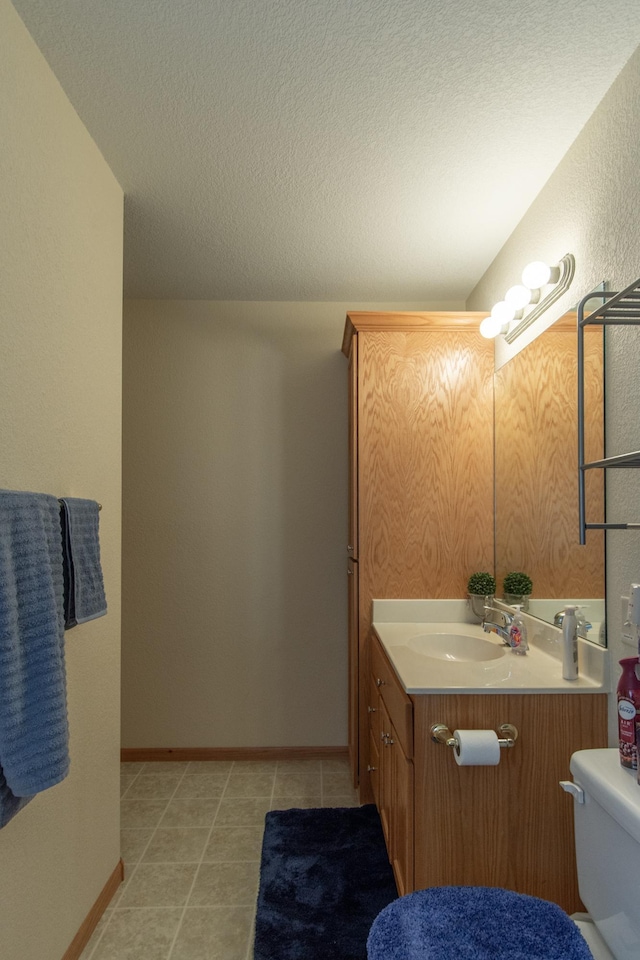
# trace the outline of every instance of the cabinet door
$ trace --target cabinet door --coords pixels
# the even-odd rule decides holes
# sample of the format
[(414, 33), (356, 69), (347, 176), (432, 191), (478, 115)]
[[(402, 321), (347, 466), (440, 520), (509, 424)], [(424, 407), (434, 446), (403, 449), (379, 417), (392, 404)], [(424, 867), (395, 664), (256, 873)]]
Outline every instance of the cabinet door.
[(358, 588), (359, 570), (358, 563), (349, 558), (347, 562), (348, 585), (348, 738), (350, 765), (354, 787), (357, 788), (359, 779), (359, 679), (360, 669), (358, 615)]
[(414, 865), (414, 792), (413, 763), (407, 759), (382, 697), (379, 698), (379, 707), (381, 731), (378, 747), (379, 767), (378, 779), (379, 789), (378, 807), (390, 862), (393, 869), (398, 891), (401, 896), (413, 890)]
[(348, 555), (358, 560), (358, 411), (358, 336), (353, 336), (349, 358), (349, 393), (348, 400), (349, 422), (349, 457), (348, 461), (349, 479), (349, 505), (348, 544), (347, 549)]
[(369, 753), (367, 770), (373, 799), (379, 810), (381, 805), (381, 781), (380, 758), (382, 726), (381, 705), (381, 700), (374, 677), (370, 674), (367, 701), (367, 710), (369, 721)]
[(390, 862), (392, 862), (392, 850), (391, 807), (393, 795), (392, 774), (389, 751), (385, 745), (391, 736), (391, 723), (383, 699), (379, 698), (380, 735), (379, 752), (379, 767), (378, 780), (379, 788), (378, 809)]
[(405, 755), (393, 725), (391, 725), (391, 737), (381, 748), (384, 758), (383, 763), (388, 769), (386, 783), (389, 794), (388, 802), (390, 825), (390, 859), (393, 869), (399, 895), (402, 896), (414, 890), (414, 789), (413, 764)]
[(470, 569), (489, 569), (493, 561), (493, 346), (474, 330), (401, 332), (397, 331), (358, 333), (358, 462), (359, 560), (363, 568), (360, 587), (367, 611), (372, 597), (445, 598), (464, 596)]

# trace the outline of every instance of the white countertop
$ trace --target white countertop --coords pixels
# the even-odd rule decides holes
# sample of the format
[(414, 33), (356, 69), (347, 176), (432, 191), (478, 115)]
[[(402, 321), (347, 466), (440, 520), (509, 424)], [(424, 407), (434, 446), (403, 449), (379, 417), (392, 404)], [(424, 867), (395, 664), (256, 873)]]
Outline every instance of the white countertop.
[[(607, 650), (586, 640), (579, 640), (579, 678), (573, 681), (563, 680), (562, 673), (560, 631), (555, 627), (536, 628), (542, 622), (527, 618), (529, 650), (526, 655), (515, 655), (496, 634), (484, 632), (481, 626), (463, 619), (468, 612), (464, 601), (373, 601), (373, 629), (381, 641), (407, 693), (416, 694), (451, 692), (476, 694), (487, 693), (601, 693), (609, 691)], [(419, 635), (447, 633), (478, 637), (495, 645), (498, 656), (494, 659), (479, 661), (453, 661), (427, 656), (412, 649), (406, 644)], [(413, 619), (387, 619), (395, 616)], [(448, 621), (447, 615), (457, 618)]]

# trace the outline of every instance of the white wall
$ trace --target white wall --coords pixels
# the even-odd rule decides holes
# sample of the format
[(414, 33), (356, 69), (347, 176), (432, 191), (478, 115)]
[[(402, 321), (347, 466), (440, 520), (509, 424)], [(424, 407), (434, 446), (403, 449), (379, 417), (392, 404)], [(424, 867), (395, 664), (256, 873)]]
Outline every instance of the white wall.
[[(125, 305), (124, 347), (123, 576), (123, 743), (124, 747), (346, 746), (347, 666), (346, 568), (347, 502), (347, 359), (340, 353), (346, 309), (429, 309), (430, 304), (274, 303), (183, 301), (128, 301)], [(430, 305), (434, 309), (460, 309), (460, 303)]]
[[(612, 289), (621, 289), (640, 277), (640, 156), (638, 152), (638, 130), (640, 126), (640, 54), (637, 50), (467, 302), (470, 310), (490, 309), (510, 285), (518, 282), (523, 265), (536, 258), (554, 262), (569, 251), (576, 256), (576, 274), (571, 289), (560, 302), (533, 327), (530, 336), (518, 339), (510, 351), (501, 341), (497, 345), (497, 362), (501, 362), (605, 279)], [(606, 412), (607, 451), (610, 455), (640, 449), (640, 327), (607, 331)], [(614, 688), (620, 673), (616, 660), (635, 653), (620, 643), (620, 596), (628, 591), (629, 582), (640, 580), (640, 531), (607, 532), (607, 624)], [(607, 486), (608, 521), (617, 522), (640, 521), (640, 477), (637, 471), (608, 471)], [(610, 698), (610, 743), (618, 742), (614, 696)]]
[(102, 503), (101, 548), (109, 612), (106, 617), (66, 632), (71, 771), (66, 780), (37, 797), (0, 832), (0, 954), (4, 960), (60, 960), (119, 859), (118, 761), (119, 757), (120, 521), (122, 192), (8, 0), (0, 0), (0, 260), (2, 267), (0, 318), (2, 365), (0, 376), (0, 487), (97, 498)]

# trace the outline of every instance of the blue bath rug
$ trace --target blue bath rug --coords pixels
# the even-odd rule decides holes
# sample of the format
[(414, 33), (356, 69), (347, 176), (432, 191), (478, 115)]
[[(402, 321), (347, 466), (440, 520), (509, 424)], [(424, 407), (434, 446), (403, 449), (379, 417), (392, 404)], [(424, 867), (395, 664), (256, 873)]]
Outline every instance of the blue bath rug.
[(366, 960), (366, 942), (370, 927), (378, 913), (398, 896), (388, 857), (378, 814), (374, 805), (351, 808), (295, 809), (267, 813), (263, 844), (255, 933), (254, 960)]

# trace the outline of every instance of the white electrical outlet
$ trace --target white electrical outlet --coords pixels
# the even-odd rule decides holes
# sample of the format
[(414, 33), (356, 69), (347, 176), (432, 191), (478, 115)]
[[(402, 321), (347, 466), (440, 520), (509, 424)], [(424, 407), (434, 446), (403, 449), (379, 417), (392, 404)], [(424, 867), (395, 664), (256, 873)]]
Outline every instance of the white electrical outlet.
[(621, 596), (621, 620), (622, 624), (621, 633), (621, 638), (623, 643), (636, 649), (636, 641), (633, 626), (627, 621), (629, 597), (627, 596)]

